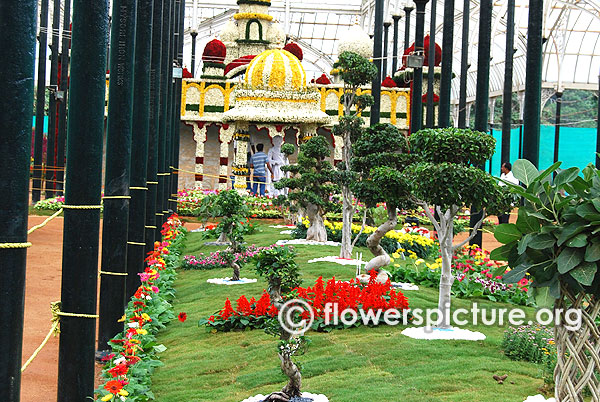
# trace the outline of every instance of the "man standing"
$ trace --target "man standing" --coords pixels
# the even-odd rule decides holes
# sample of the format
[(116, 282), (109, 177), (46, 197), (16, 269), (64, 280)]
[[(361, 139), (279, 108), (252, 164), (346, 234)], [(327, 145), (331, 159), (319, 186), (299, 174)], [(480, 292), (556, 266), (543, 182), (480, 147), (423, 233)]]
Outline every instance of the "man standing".
[[(506, 186), (505, 181), (517, 185), (519, 184), (519, 180), (514, 176), (511, 170), (513, 168), (509, 162), (504, 162), (501, 167), (501, 174), (499, 184), (499, 186)], [(500, 224), (509, 223), (509, 218), (510, 218), (509, 214), (503, 214), (498, 217)]]
[(272, 169), (268, 161), (268, 157), (263, 151), (264, 147), (263, 144), (257, 144), (256, 148), (257, 152), (253, 155), (252, 155), (250, 167), (253, 169), (253, 182), (252, 191), (255, 196), (264, 196), (265, 194), (266, 172), (265, 165), (272, 174)]

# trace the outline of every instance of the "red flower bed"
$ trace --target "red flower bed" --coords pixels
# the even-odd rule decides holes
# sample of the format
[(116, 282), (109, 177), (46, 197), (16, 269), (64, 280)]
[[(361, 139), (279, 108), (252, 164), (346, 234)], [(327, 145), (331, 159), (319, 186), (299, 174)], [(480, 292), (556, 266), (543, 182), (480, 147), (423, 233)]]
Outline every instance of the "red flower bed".
[[(333, 278), (324, 283), (323, 277), (319, 277), (313, 287), (296, 287), (288, 298), (304, 299), (311, 308), (315, 319), (312, 329), (321, 330), (329, 330), (335, 328), (345, 328), (339, 319), (344, 309), (384, 312), (391, 309), (395, 309), (401, 312), (409, 308), (408, 299), (399, 291), (392, 287), (390, 281), (383, 284), (375, 282), (376, 273), (373, 271), (368, 285), (363, 285), (353, 280), (349, 281), (337, 281)], [(243, 294), (236, 302), (236, 308), (234, 309), (230, 300), (226, 299), (224, 308), (212, 315), (207, 319), (201, 320), (200, 325), (204, 324), (213, 329), (226, 332), (234, 329), (257, 328), (264, 328), (269, 319), (277, 316), (278, 312), (277, 308), (273, 305), (267, 292), (263, 291), (262, 295), (258, 301), (253, 296), (249, 301)], [(331, 316), (326, 324), (327, 305), (337, 303), (337, 317)], [(301, 316), (305, 319), (309, 318), (310, 312), (306, 311)], [(358, 320), (354, 326), (362, 325), (362, 321)], [(331, 315), (332, 309), (328, 309)]]

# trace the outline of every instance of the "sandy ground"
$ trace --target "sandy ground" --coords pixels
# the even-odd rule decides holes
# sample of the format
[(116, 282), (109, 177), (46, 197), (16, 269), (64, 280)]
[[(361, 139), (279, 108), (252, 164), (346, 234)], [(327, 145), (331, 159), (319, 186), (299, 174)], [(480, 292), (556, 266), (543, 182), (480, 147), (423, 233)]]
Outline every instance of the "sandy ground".
[[(27, 273), (25, 303), (25, 312), (23, 346), (23, 363), (27, 360), (44, 339), (51, 326), (50, 302), (60, 300), (61, 279), (62, 241), (63, 218), (59, 217), (53, 220), (46, 226), (32, 233), (28, 239), (34, 244), (27, 252)], [(54, 400), (57, 393), (58, 353), (58, 337), (52, 337), (47, 344), (22, 375), (21, 396), (21, 402), (33, 402)], [(484, 248), (491, 250), (499, 245), (491, 234), (484, 233)], [(35, 216), (29, 216), (29, 228), (44, 221), (47, 217)], [(188, 222), (185, 226), (192, 230), (199, 226)], [(457, 237), (456, 241), (464, 238), (464, 234)], [(513, 214), (511, 221), (515, 219)]]

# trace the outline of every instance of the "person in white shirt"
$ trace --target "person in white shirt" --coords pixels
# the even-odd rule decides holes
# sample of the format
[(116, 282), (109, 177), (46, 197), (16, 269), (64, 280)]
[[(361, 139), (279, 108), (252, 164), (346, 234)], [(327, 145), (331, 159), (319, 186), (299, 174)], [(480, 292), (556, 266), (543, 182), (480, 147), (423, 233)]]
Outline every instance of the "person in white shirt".
[[(501, 181), (499, 181), (499, 186), (506, 186), (505, 181), (509, 182), (513, 184), (518, 185), (519, 181), (513, 174), (511, 170), (513, 168), (509, 162), (504, 162), (501, 167), (501, 175), (500, 177)], [(509, 223), (509, 214), (505, 214), (498, 217), (500, 224), (505, 223)]]

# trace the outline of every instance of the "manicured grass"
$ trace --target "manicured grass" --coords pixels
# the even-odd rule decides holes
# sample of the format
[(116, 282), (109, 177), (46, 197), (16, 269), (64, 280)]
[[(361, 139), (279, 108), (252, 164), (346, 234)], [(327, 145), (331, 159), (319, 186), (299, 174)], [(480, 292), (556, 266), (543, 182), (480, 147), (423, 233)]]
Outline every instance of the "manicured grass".
[[(543, 385), (540, 366), (528, 363), (512, 361), (504, 356), (500, 348), (504, 327), (466, 326), (485, 333), (488, 339), (479, 342), (413, 340), (400, 334), (404, 327), (381, 326), (374, 328), (363, 327), (324, 333), (309, 332), (312, 343), (306, 355), (296, 358), (303, 366), (303, 391), (327, 394), (331, 402), (377, 401), (382, 402), (422, 402), (522, 401), (529, 395), (537, 394)], [(159, 334), (158, 340), (168, 348), (161, 356), (165, 366), (158, 369), (153, 377), (156, 400), (164, 402), (199, 401), (225, 401), (238, 402), (252, 395), (280, 390), (287, 378), (281, 373), (276, 352), (276, 339), (259, 330), (227, 333), (210, 333), (204, 327), (198, 328), (197, 322), (222, 308), (227, 297), (233, 302), (242, 295), (259, 297), (266, 285), (261, 277), (256, 284), (221, 286), (205, 283), (208, 278), (231, 276), (230, 269), (206, 271), (180, 271), (176, 285), (177, 297), (174, 303), (175, 313), (186, 312), (189, 319), (184, 323), (175, 321)], [(310, 258), (339, 254), (339, 248), (320, 246), (297, 246), (304, 287), (314, 285), (314, 280), (321, 275), (327, 280), (333, 276), (343, 280), (352, 279), (355, 267), (330, 263), (308, 264)], [(436, 289), (423, 288), (405, 292), (412, 308), (436, 308), (438, 295)], [(248, 244), (267, 245), (287, 236), (278, 234), (280, 230), (261, 225), (262, 232), (247, 237)], [(189, 233), (185, 255), (213, 251), (218, 248), (204, 246), (199, 233)], [(453, 308), (470, 308), (474, 300), (482, 307), (511, 308), (515, 306), (480, 300), (453, 299)], [(248, 264), (242, 271), (242, 277), (258, 278)], [(502, 386), (491, 378), (495, 374), (510, 376)], [(370, 257), (368, 249), (355, 250), (363, 253), (365, 259)]]

